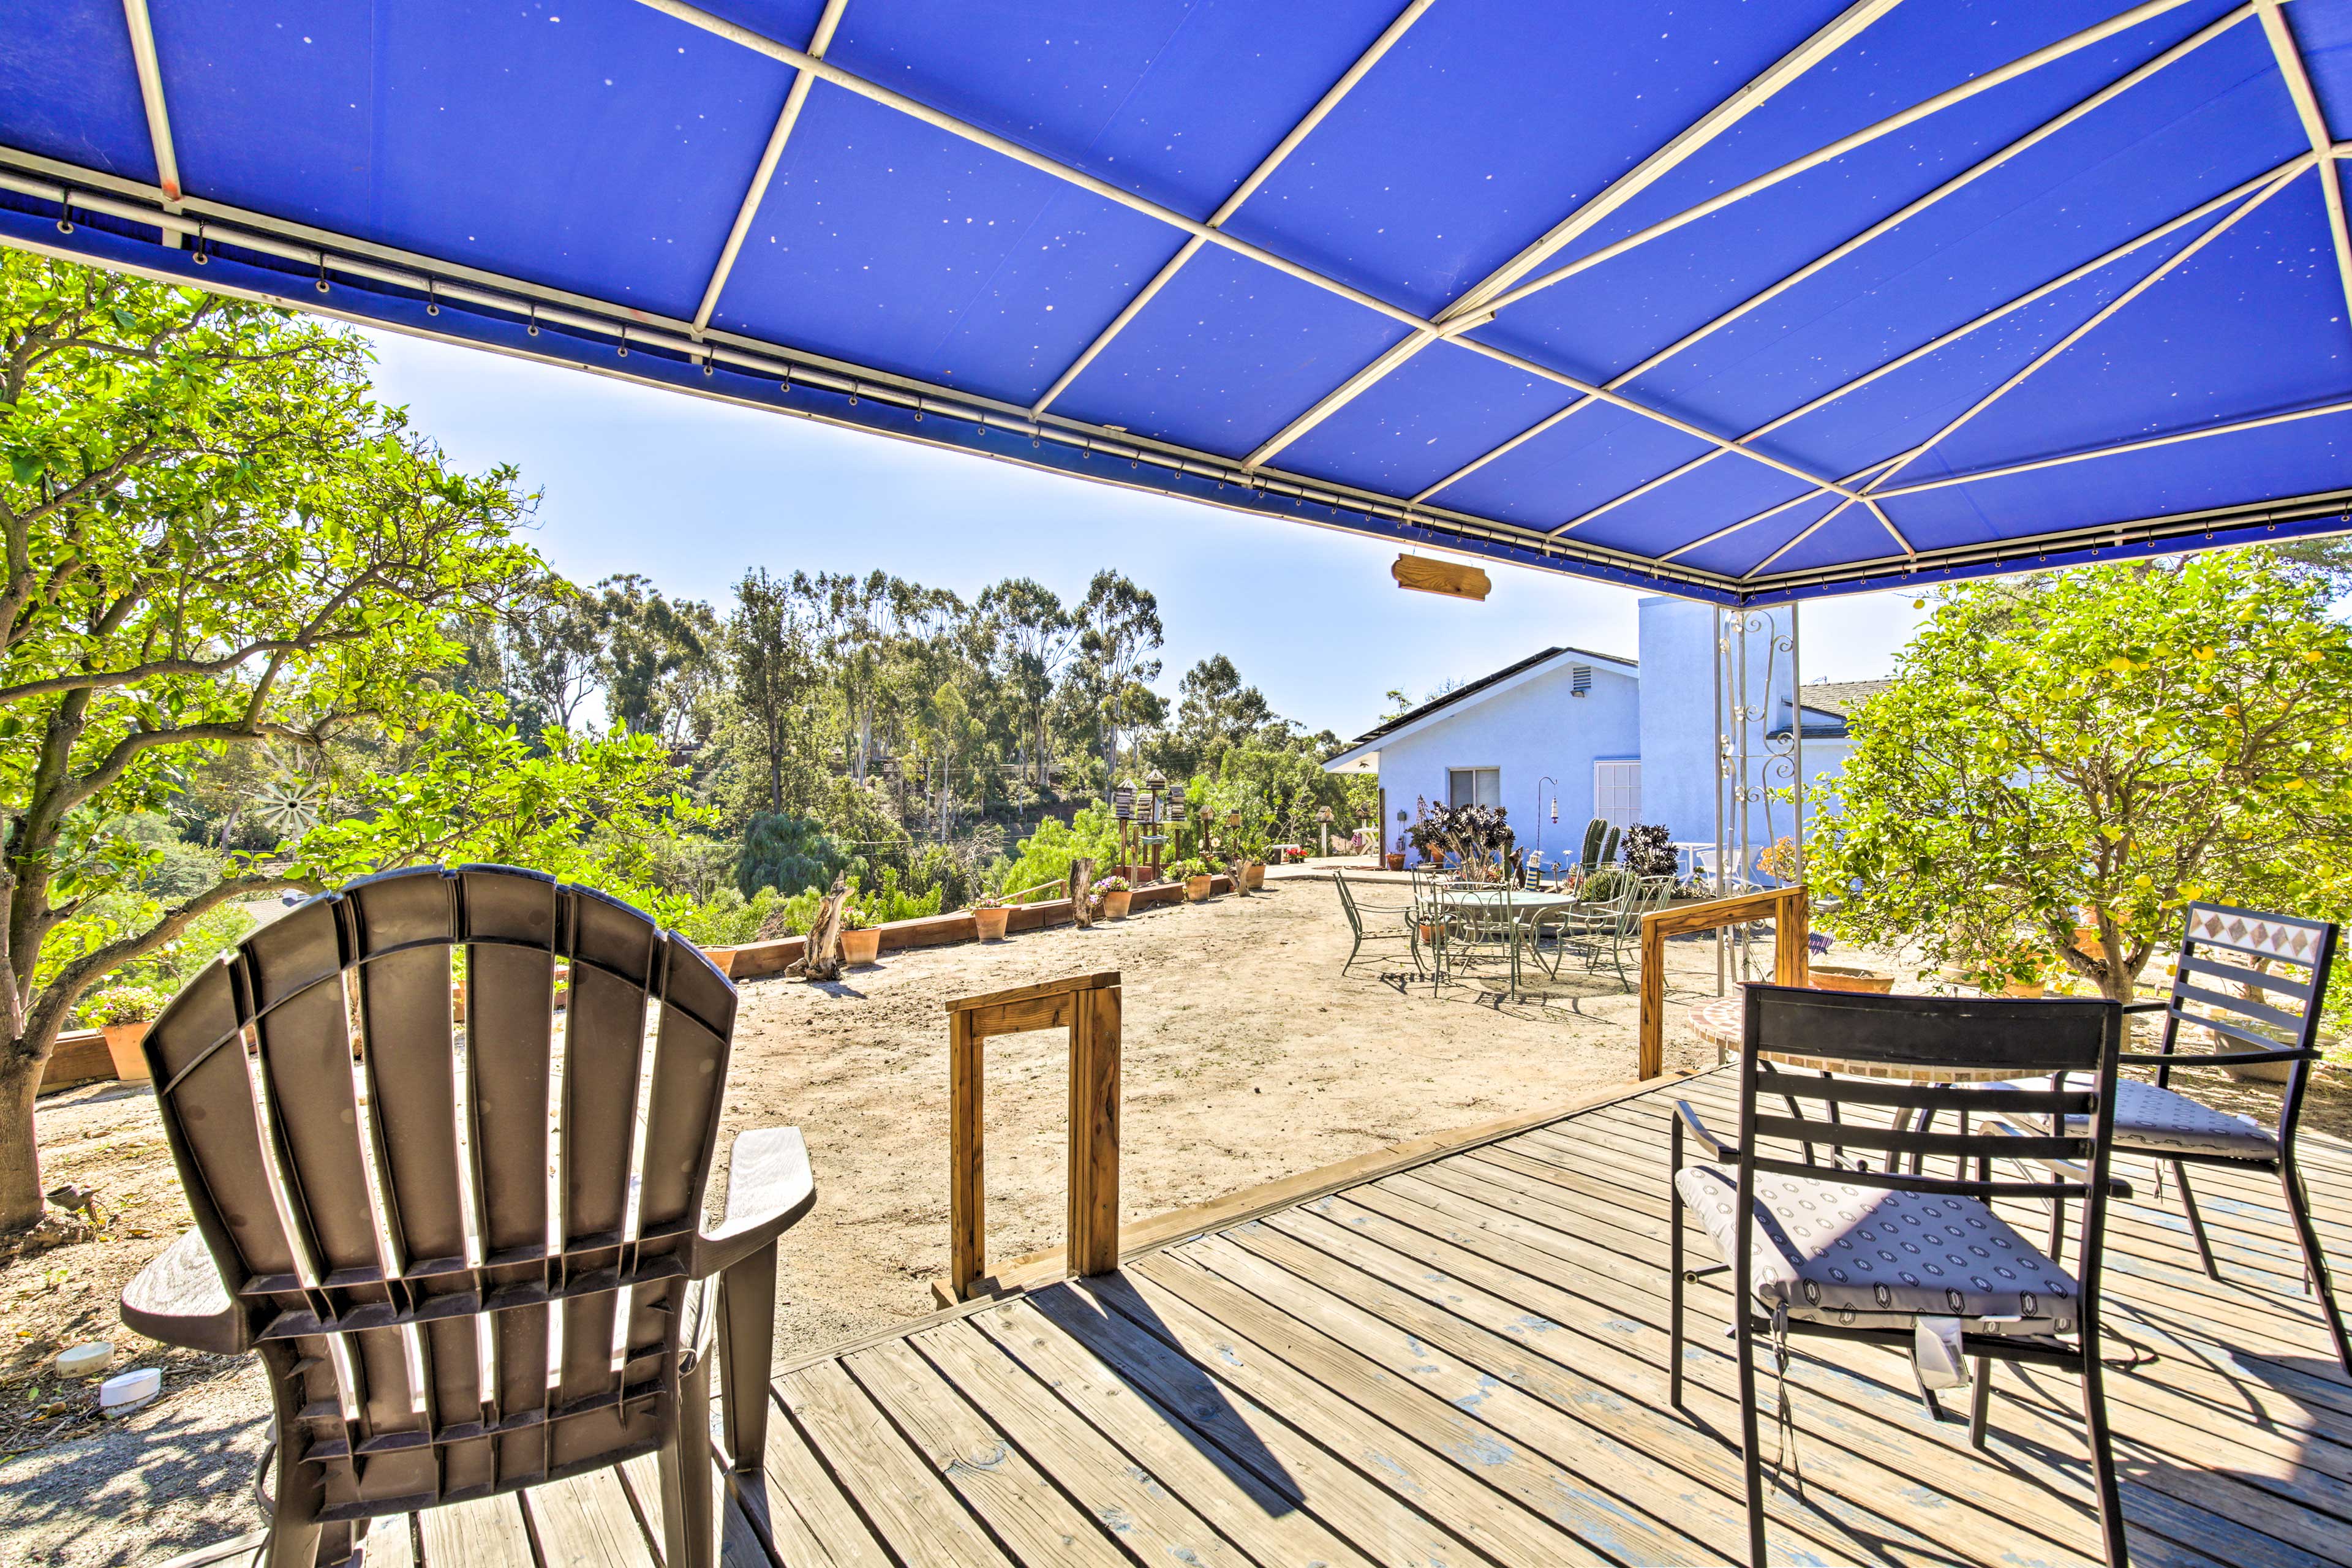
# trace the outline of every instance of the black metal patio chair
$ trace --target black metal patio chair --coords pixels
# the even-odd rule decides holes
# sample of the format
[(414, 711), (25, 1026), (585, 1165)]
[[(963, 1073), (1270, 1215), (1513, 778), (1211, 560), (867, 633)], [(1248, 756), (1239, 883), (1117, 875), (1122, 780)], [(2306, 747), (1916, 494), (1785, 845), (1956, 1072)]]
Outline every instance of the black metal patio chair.
[[(131, 1329), (173, 1345), (262, 1358), (275, 1409), (267, 1568), (306, 1568), (350, 1555), (353, 1522), (525, 1488), (656, 1453), (670, 1568), (710, 1568), (715, 1559), (708, 1409), (713, 1339), (723, 1344), (722, 1426), (731, 1465), (756, 1478), (765, 1446), (778, 1237), (814, 1205), (814, 1187), (797, 1129), (745, 1131), (732, 1142), (724, 1218), (702, 1223), (735, 1015), (735, 988), (694, 946), (622, 902), (511, 867), (394, 871), (308, 900), (207, 967), (163, 1011), (143, 1041), (165, 1133), (196, 1225), (125, 1288), (121, 1315)], [(570, 966), (560, 1006), (556, 966)]]
[[(2340, 1365), (2352, 1377), (2352, 1350), (2296, 1163), (2295, 1136), (2312, 1069), (2319, 1060), (2318, 1030), (2339, 929), (2334, 923), (2201, 903), (2189, 906), (2168, 997), (2137, 1007), (2165, 1012), (2165, 1024), (2157, 1053), (2124, 1055), (2125, 1064), (2155, 1067), (2154, 1083), (2126, 1078), (2118, 1083), (2115, 1113), (2116, 1152), (2149, 1159), (2169, 1168), (2179, 1186), (2189, 1229), (2209, 1278), (2222, 1280), (2187, 1173), (2188, 1163), (2235, 1167), (2277, 1177), (2305, 1255), (2306, 1289), (2314, 1293), (2330, 1331)], [(2213, 1109), (2169, 1087), (2176, 1065), (2244, 1067), (2286, 1063), (2276, 1121), (2270, 1125)], [(2178, 1049), (2183, 1026), (2208, 1031), (2217, 1048), (2208, 1053)], [(2063, 1224), (2063, 1203), (2053, 1204), (2053, 1256)], [(2304, 971), (2303, 978), (2269, 970), (2273, 963)]]
[[(1921, 1356), (1923, 1337), (1955, 1350), (1953, 1373), (1975, 1364), (1970, 1442), (1984, 1446), (1993, 1360), (2050, 1365), (2079, 1377), (2106, 1560), (2121, 1568), (2127, 1555), (2098, 1356), (2101, 1260), (2107, 1199), (2129, 1190), (2108, 1173), (2124, 1013), (2114, 1002), (1874, 995), (1757, 984), (1747, 987), (1737, 1138), (1717, 1136), (1685, 1101), (1671, 1124), (1670, 1400), (1683, 1406), (1685, 1284), (1708, 1274), (1730, 1272), (1751, 1562), (1766, 1563), (1764, 1490), (1754, 1354), (1759, 1337), (1769, 1339), (1781, 1370), (1780, 1420), (1790, 1422), (1785, 1371), (1790, 1336), (1814, 1336), (1875, 1344)], [(2071, 1275), (1993, 1213), (1994, 1198), (2048, 1198), (2055, 1193), (2082, 1199), (2078, 1271)], [(1906, 1080), (1920, 1069), (1977, 1071), (1989, 1068), (2044, 1080), (2035, 1087)], [(1684, 1210), (1699, 1221), (1726, 1263), (1685, 1274)], [(1778, 1069), (1765, 1058), (1775, 1051), (1848, 1066), (1854, 1077)], [(1973, 1177), (1916, 1174), (1902, 1168), (1906, 1155), (1952, 1155)], [(1938, 1134), (1911, 1129), (1909, 1115), (1941, 1109), (1962, 1112), (1962, 1131)], [(1994, 1160), (2039, 1163), (2057, 1182), (1994, 1179)], [(2017, 1132), (2007, 1123), (2066, 1118), (2062, 1133)], [(1683, 1164), (1686, 1134), (1706, 1149), (1710, 1163)], [(1815, 1163), (1813, 1147), (1832, 1150), (1832, 1163)], [(1906, 1119), (1889, 1127), (1877, 1115), (1891, 1110)]]

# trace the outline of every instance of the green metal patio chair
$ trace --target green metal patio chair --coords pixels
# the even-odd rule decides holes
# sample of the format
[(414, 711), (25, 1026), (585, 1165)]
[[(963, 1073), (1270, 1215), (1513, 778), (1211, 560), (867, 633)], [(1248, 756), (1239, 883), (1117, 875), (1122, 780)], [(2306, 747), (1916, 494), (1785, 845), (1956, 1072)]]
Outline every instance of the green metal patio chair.
[[(1334, 879), (1342, 908), (1351, 931), (1352, 942), (1350, 953), (1341, 967), (1344, 974), (1367, 942), (1402, 942), (1410, 950), (1417, 944), (1417, 933), (1410, 919), (1412, 911), (1411, 903), (1401, 906), (1367, 903), (1359, 899), (1344, 873), (1334, 871)], [(1389, 916), (1404, 917), (1394, 930), (1383, 930), (1367, 922), (1366, 916)]]
[[(121, 1316), (136, 1331), (186, 1349), (260, 1356), (275, 1408), (266, 1568), (304, 1568), (349, 1557), (356, 1521), (509, 1492), (656, 1454), (669, 1568), (715, 1565), (709, 1409), (713, 1341), (723, 1347), (722, 1416), (730, 1464), (749, 1479), (761, 1474), (780, 1237), (814, 1200), (803, 1138), (793, 1127), (741, 1132), (731, 1147), (724, 1218), (704, 1221), (735, 1013), (735, 988), (693, 945), (618, 900), (511, 867), (393, 871), (308, 900), (209, 965), (163, 1011), (143, 1039), (164, 1132), (196, 1225), (125, 1288)], [(557, 965), (569, 965), (567, 1005), (558, 1006)]]

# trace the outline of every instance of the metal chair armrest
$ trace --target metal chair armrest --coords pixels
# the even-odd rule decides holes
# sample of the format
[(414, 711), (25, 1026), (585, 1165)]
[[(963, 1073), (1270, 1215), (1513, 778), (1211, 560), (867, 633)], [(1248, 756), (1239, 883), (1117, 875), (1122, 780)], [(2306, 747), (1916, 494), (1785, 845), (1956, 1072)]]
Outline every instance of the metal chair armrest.
[[(2089, 1171), (2074, 1162), (2044, 1156), (2019, 1156), (2023, 1162), (2040, 1164), (2065, 1179), (2088, 1188)], [(2111, 1171), (2108, 1177), (2108, 1190), (2111, 1196), (2128, 1199), (2134, 1194), (2129, 1179), (2116, 1174)], [(2029, 1136), (2004, 1121), (1990, 1120), (1984, 1124), (1989, 1130), (2011, 1137)]]
[(2169, 1005), (2169, 998), (2147, 998), (2121, 1005), (2121, 1011), (2127, 1015), (2132, 1014), (2165, 1011)]
[(796, 1126), (749, 1131), (739, 1135), (730, 1150), (729, 1184), (725, 1211), (715, 1228), (705, 1228), (697, 1238), (692, 1273), (698, 1279), (717, 1272), (770, 1245), (813, 1207), (815, 1195), (804, 1142)]
[(2218, 1053), (2190, 1052), (2126, 1054), (2118, 1056), (2118, 1063), (2182, 1067), (2243, 1065), (2305, 1060), (2315, 1061), (2321, 1059), (2321, 1052), (2315, 1048), (2282, 1047), (2273, 1050)]
[(122, 1290), (119, 1313), (125, 1326), (145, 1336), (181, 1348), (224, 1354), (240, 1354), (253, 1348), (246, 1315), (227, 1290), (202, 1234), (192, 1228), (147, 1265)]
[(1721, 1141), (1706, 1128), (1695, 1110), (1688, 1102), (1677, 1100), (1675, 1103), (1676, 1115), (1680, 1122), (1706, 1146), (1716, 1160), (1737, 1160), (1740, 1153), (1739, 1146)]

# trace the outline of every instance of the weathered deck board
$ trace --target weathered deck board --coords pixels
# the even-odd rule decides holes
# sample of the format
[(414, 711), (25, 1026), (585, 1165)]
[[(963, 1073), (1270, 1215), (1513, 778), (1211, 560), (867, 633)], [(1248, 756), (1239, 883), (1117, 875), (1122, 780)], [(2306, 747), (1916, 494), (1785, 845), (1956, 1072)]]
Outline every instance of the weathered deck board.
[[(1685, 1411), (1667, 1405), (1667, 1119), (1675, 1098), (1728, 1127), (1732, 1086), (1721, 1072), (1673, 1084), (1129, 1258), (1122, 1271), (969, 1308), (799, 1365), (779, 1378), (761, 1483), (730, 1486), (720, 1514), (726, 1568), (813, 1564), (1329, 1564), (1719, 1563), (1745, 1547), (1727, 1290), (1719, 1277), (1692, 1286)], [(2224, 1278), (2204, 1275), (2173, 1189), (2158, 1202), (2149, 1166), (2126, 1161), (2138, 1194), (2116, 1208), (2108, 1250), (2108, 1307), (2109, 1394), (2135, 1563), (2352, 1566), (2352, 1387), (2336, 1365), (2274, 1189), (2256, 1174), (2191, 1172)], [(1769, 1499), (1776, 1562), (2082, 1566), (2098, 1552), (2076, 1384), (2048, 1370), (1997, 1369), (1990, 1453), (1969, 1449), (1963, 1425), (1929, 1419), (1903, 1360), (1875, 1349), (1803, 1340), (1788, 1374), (1802, 1492), (1780, 1484)], [(415, 1519), (378, 1524), (366, 1568), (654, 1568), (662, 1562), (658, 1490), (649, 1458), (611, 1473)], [(2305, 1167), (2323, 1237), (2352, 1266), (2352, 1146), (2306, 1133)], [(2030, 1237), (2046, 1233), (2046, 1211), (2017, 1202), (2005, 1214)], [(1769, 1363), (1761, 1380), (1768, 1458), (1774, 1446)]]

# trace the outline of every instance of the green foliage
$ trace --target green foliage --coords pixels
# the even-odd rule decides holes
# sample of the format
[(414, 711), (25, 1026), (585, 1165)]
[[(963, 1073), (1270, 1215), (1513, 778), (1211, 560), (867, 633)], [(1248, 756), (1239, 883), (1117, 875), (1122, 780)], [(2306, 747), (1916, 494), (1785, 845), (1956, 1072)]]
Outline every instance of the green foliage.
[(827, 886), (845, 864), (848, 858), (819, 820), (806, 817), (765, 814), (754, 817), (746, 828), (742, 850), (736, 865), (737, 889), (748, 896), (765, 887), (794, 893), (814, 887)]
[(942, 910), (943, 887), (935, 884), (921, 892), (912, 891), (903, 886), (897, 868), (884, 867), (879, 873), (877, 884), (870, 889), (854, 886), (848, 906), (856, 911), (861, 926), (916, 919), (937, 914)]
[[(1066, 880), (1075, 860), (1091, 857), (1099, 867), (1118, 862), (1120, 840), (1117, 820), (1108, 805), (1098, 800), (1076, 813), (1068, 825), (1050, 817), (1018, 845), (1013, 863), (1002, 880), (1002, 887), (1015, 891)], [(1051, 889), (1033, 896), (1032, 902), (1056, 897)]]
[[(75, 1001), (101, 976), (152, 962), (202, 917), (237, 898), (293, 884), (316, 886), (422, 858), (509, 859), (633, 894), (649, 841), (673, 830), (679, 801), (664, 758), (646, 745), (555, 735), (541, 756), (507, 727), (505, 699), (480, 683), (478, 627), (545, 570), (514, 534), (532, 507), (509, 468), (467, 475), (369, 395), (366, 347), (357, 335), (266, 306), (104, 273), (12, 250), (0, 254), (0, 542), (12, 566), (0, 595), (0, 829), (7, 872), (0, 1073), (34, 1072)], [(299, 773), (305, 808), (281, 813), (267, 859), (244, 850), (213, 867), (144, 827), (226, 759), (267, 751), (281, 762), (247, 778), (263, 791)], [(38, 1214), (37, 1172), (0, 1168), (0, 1229)], [(614, 828), (617, 848), (587, 849), (595, 825)]]
[[(1989, 986), (2063, 967), (2116, 997), (2128, 997), (2147, 960), (2176, 936), (2182, 904), (2202, 899), (2340, 920), (2352, 908), (2352, 637), (2328, 616), (2323, 580), (2254, 549), (1990, 582), (1952, 589), (1903, 657), (1897, 682), (1852, 716), (1857, 746), (1838, 784), (1843, 813), (1809, 852), (1814, 891), (1843, 900), (1827, 921), (1840, 936), (1885, 948), (1911, 948)], [(2095, 957), (2073, 950), (2078, 923), (2102, 929)]]
[(762, 887), (748, 899), (733, 887), (720, 887), (708, 900), (678, 909), (671, 918), (672, 928), (698, 945), (709, 947), (735, 947), (755, 941), (767, 922), (791, 902), (773, 887)]

